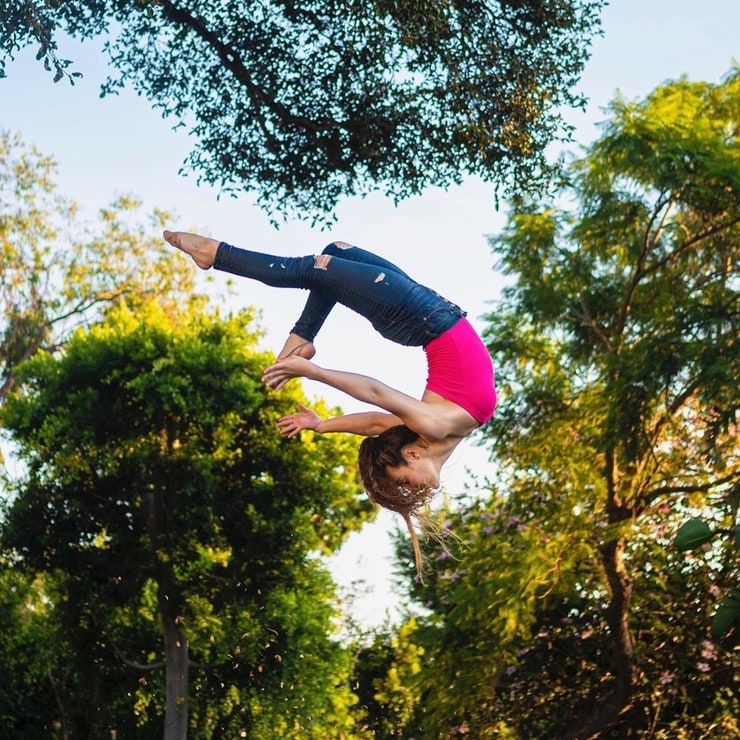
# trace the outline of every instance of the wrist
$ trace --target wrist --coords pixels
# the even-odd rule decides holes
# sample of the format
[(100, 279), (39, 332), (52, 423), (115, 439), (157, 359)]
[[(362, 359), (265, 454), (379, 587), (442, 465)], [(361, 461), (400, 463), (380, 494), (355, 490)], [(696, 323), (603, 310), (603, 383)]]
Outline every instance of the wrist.
[(320, 382), (324, 382), (324, 369), (310, 361), (308, 361), (308, 366), (303, 376), (304, 378)]

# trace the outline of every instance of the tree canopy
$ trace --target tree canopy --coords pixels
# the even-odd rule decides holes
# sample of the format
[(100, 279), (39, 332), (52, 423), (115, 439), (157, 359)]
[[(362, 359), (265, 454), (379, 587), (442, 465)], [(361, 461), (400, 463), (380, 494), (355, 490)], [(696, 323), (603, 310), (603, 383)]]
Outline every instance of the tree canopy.
[(13, 72), (6, 61), (27, 44), (38, 44), (38, 57), (58, 80), (81, 73), (62, 54), (63, 33), (81, 39), (101, 37), (116, 73), (103, 86), (104, 95), (128, 84), (193, 134), (194, 144), (186, 164), (201, 179), (231, 193), (256, 190), (262, 207), (308, 218), (326, 218), (340, 198), (380, 188), (397, 200), (420, 192), (429, 185), (447, 186), (470, 174), (503, 187), (529, 188), (541, 185), (550, 169), (545, 150), (553, 141), (570, 137), (561, 112), (585, 102), (574, 89), (589, 53), (590, 38), (598, 32), (602, 0), (519, 2), (483, 0), (377, 0), (370, 2), (355, 0), (252, 0), (248, 2), (135, 3), (106, 0), (39, 3), (15, 0), (0, 21), (0, 73)]
[[(628, 737), (651, 731), (656, 738), (738, 734), (737, 651), (740, 612), (729, 612), (739, 580), (736, 540), (709, 542), (705, 557), (685, 557), (673, 543), (685, 519), (700, 512), (717, 529), (737, 533), (740, 474), (737, 440), (738, 312), (737, 282), (740, 235), (740, 72), (734, 68), (720, 84), (693, 83), (683, 79), (662, 86), (641, 101), (614, 100), (602, 136), (569, 166), (569, 178), (556, 198), (514, 202), (506, 228), (490, 242), (510, 283), (488, 319), (487, 341), (495, 360), (500, 399), (496, 415), (484, 433), (500, 468), (490, 500), (465, 502), (449, 513), (449, 553), (435, 553), (428, 588), (415, 591), (431, 613), (408, 639), (426, 652), (412, 688), (420, 697), (410, 728), (441, 728), (478, 737)], [(721, 603), (729, 620), (721, 634), (712, 633), (712, 617)]]
[(26, 144), (21, 136), (0, 129), (0, 405), (15, 383), (15, 368), (39, 349), (50, 351), (62, 346), (75, 327), (91, 323), (105, 315), (107, 309), (125, 297), (131, 306), (155, 294), (163, 304), (186, 305), (199, 300), (193, 293), (193, 274), (189, 266), (171, 258), (159, 235), (168, 215), (159, 209), (143, 216), (141, 203), (134, 197), (124, 195), (98, 211), (98, 218), (91, 224), (82, 218), (78, 204), (58, 193), (56, 186), (56, 165), (53, 158)]
[[(2, 423), (14, 435), (25, 472), (16, 480), (0, 532), (4, 565), (36, 581), (40, 601), (48, 606), (47, 620), (28, 611), (22, 599), (13, 599), (2, 618), (32, 624), (46, 662), (45, 674), (38, 669), (43, 659), (12, 658), (18, 671), (11, 697), (22, 684), (53, 690), (57, 701), (35, 709), (35, 729), (64, 722), (71, 734), (105, 735), (111, 726), (127, 736), (148, 736), (183, 737), (188, 729), (201, 735), (306, 737), (307, 727), (318, 738), (350, 725), (349, 654), (332, 638), (331, 621), (336, 609), (331, 580), (318, 554), (332, 551), (374, 511), (355, 483), (353, 441), (337, 435), (294, 444), (279, 435), (274, 422), (299, 400), (294, 393), (267, 391), (259, 379), (268, 357), (254, 351), (249, 313), (224, 320), (195, 311), (169, 313), (150, 301), (132, 312), (122, 304), (105, 321), (74, 335), (60, 354), (38, 353), (21, 367), (18, 385), (2, 409)], [(33, 718), (19, 709), (2, 707), (13, 727), (31, 727)], [(12, 644), (28, 646), (30, 633), (24, 628)], [(7, 572), (2, 583), (21, 580)]]

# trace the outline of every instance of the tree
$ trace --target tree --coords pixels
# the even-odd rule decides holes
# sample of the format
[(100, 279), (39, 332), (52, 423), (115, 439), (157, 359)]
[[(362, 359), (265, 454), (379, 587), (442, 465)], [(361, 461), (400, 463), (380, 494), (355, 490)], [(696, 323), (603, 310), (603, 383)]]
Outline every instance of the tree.
[[(332, 551), (373, 513), (369, 501), (358, 498), (351, 439), (319, 436), (297, 445), (279, 436), (275, 420), (298, 400), (297, 393), (267, 391), (259, 379), (268, 357), (253, 350), (255, 335), (249, 313), (224, 319), (198, 311), (171, 311), (151, 302), (139, 304), (134, 314), (124, 303), (113, 309), (106, 321), (76, 332), (61, 353), (38, 353), (19, 369), (19, 383), (2, 410), (2, 422), (12, 434), (25, 467), (5, 516), (0, 543), (17, 570), (49, 579), (60, 597), (48, 596), (64, 639), (55, 658), (75, 668), (59, 697), (71, 735), (104, 736), (112, 728), (127, 736), (161, 736), (163, 717), (165, 738), (184, 737), (188, 729), (204, 736), (320, 737), (351, 728), (350, 655), (330, 636), (334, 611), (332, 582), (318, 555)], [(51, 723), (61, 711), (49, 703), (39, 721)], [(92, 695), (95, 704), (81, 706)]]
[(740, 239), (740, 71), (734, 68), (719, 85), (679, 80), (662, 86), (642, 101), (614, 100), (602, 136), (569, 166), (569, 178), (555, 200), (515, 202), (506, 228), (491, 243), (510, 282), (485, 334), (495, 360), (501, 402), (486, 434), (501, 469), (491, 500), (465, 504), (451, 513), (451, 557), (440, 554), (423, 596), (432, 613), (416, 637), (428, 657), (420, 677), (427, 727), (466, 728), (477, 737), (623, 737), (648, 730), (673, 736), (736, 735), (739, 700), (735, 687), (737, 624), (719, 642), (710, 633), (711, 601), (737, 584), (737, 564), (714, 549), (707, 561), (685, 560), (672, 543), (685, 518), (710, 511), (718, 529), (735, 531), (740, 471), (737, 442), (738, 313), (737, 264)]
[(415, 644), (413, 638), (416, 628), (416, 621), (412, 618), (391, 635), (383, 631), (373, 636), (370, 641), (362, 640), (358, 652), (353, 683), (353, 689), (365, 713), (364, 724), (371, 732), (371, 737), (390, 739), (408, 737), (410, 728), (413, 734), (421, 728), (412, 726), (420, 698), (415, 690), (413, 677), (420, 672), (424, 651)]
[(123, 196), (99, 212), (99, 221), (92, 227), (81, 219), (77, 203), (60, 196), (56, 191), (56, 165), (51, 158), (24, 144), (20, 136), (0, 130), (0, 405), (15, 383), (15, 367), (39, 350), (52, 351), (62, 345), (76, 326), (88, 324), (104, 315), (106, 309), (125, 296), (130, 303), (160, 294), (161, 301), (184, 305), (192, 301), (193, 278), (191, 269), (177, 260), (171, 260), (159, 233), (167, 218), (166, 212), (155, 211), (143, 222), (140, 214), (141, 204), (133, 197)]
[[(735, 524), (733, 528), (713, 530), (705, 520), (697, 517), (692, 517), (684, 523), (678, 531), (673, 543), (680, 551), (701, 550), (720, 534), (727, 538), (726, 555), (722, 560), (725, 567), (731, 568), (736, 564), (737, 556), (734, 550), (740, 550), (740, 524)], [(736, 585), (723, 598), (714, 615), (712, 626), (712, 632), (715, 637), (721, 637), (740, 626), (740, 586)], [(724, 517), (726, 521), (737, 522), (737, 511), (740, 504), (740, 491), (733, 490), (727, 502), (727, 513)]]
[(229, 193), (257, 190), (262, 207), (305, 218), (326, 218), (339, 198), (380, 188), (397, 200), (420, 192), (429, 185), (447, 186), (470, 174), (501, 186), (532, 187), (542, 183), (550, 169), (545, 150), (554, 140), (568, 139), (570, 130), (560, 116), (564, 107), (583, 107), (584, 99), (572, 91), (587, 60), (590, 36), (598, 31), (602, 0), (555, 2), (404, 0), (331, 0), (253, 0), (249, 2), (136, 3), (100, 0), (42, 4), (15, 0), (0, 25), (0, 65), (28, 44), (39, 44), (38, 58), (62, 80), (71, 62), (58, 56), (61, 33), (80, 39), (105, 37), (105, 49), (118, 73), (103, 86), (104, 95), (130, 84), (164, 114), (190, 129), (196, 144), (186, 163), (203, 180)]
[[(3, 738), (21, 737), (32, 740), (49, 737), (50, 731), (54, 730), (60, 738), (68, 737), (67, 716), (57, 702), (60, 687), (69, 681), (74, 669), (69, 663), (60, 663), (57, 659), (58, 653), (68, 651), (69, 647), (56, 621), (51, 597), (55, 592), (53, 580), (38, 574), (22, 573), (4, 558), (0, 563), (0, 629), (4, 637), (0, 644), (0, 659), (8, 677), (0, 694), (0, 732)], [(50, 705), (54, 707), (55, 724), (44, 725), (43, 716)]]

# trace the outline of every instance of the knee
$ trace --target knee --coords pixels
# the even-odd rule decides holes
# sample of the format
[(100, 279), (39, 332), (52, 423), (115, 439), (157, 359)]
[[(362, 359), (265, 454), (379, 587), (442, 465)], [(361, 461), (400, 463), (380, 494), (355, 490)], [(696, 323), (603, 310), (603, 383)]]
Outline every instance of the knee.
[(332, 256), (341, 256), (344, 251), (353, 248), (353, 245), (342, 241), (334, 241), (326, 246), (322, 251), (322, 254), (314, 256), (314, 265), (315, 269), (326, 269)]
[(333, 255), (327, 253), (325, 249), (321, 254), (314, 256), (314, 269), (326, 270)]
[(343, 241), (334, 241), (326, 246), (323, 250), (322, 254), (332, 255), (341, 254), (344, 250), (351, 249), (353, 245)]

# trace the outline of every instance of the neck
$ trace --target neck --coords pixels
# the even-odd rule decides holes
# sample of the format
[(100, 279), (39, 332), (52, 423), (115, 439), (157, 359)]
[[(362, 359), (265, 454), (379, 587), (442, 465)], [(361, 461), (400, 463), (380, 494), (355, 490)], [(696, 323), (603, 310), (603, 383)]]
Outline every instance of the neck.
[(431, 442), (425, 441), (428, 446), (427, 451), (429, 458), (438, 464), (438, 471), (442, 467), (462, 440), (462, 438), (458, 437), (448, 438)]

